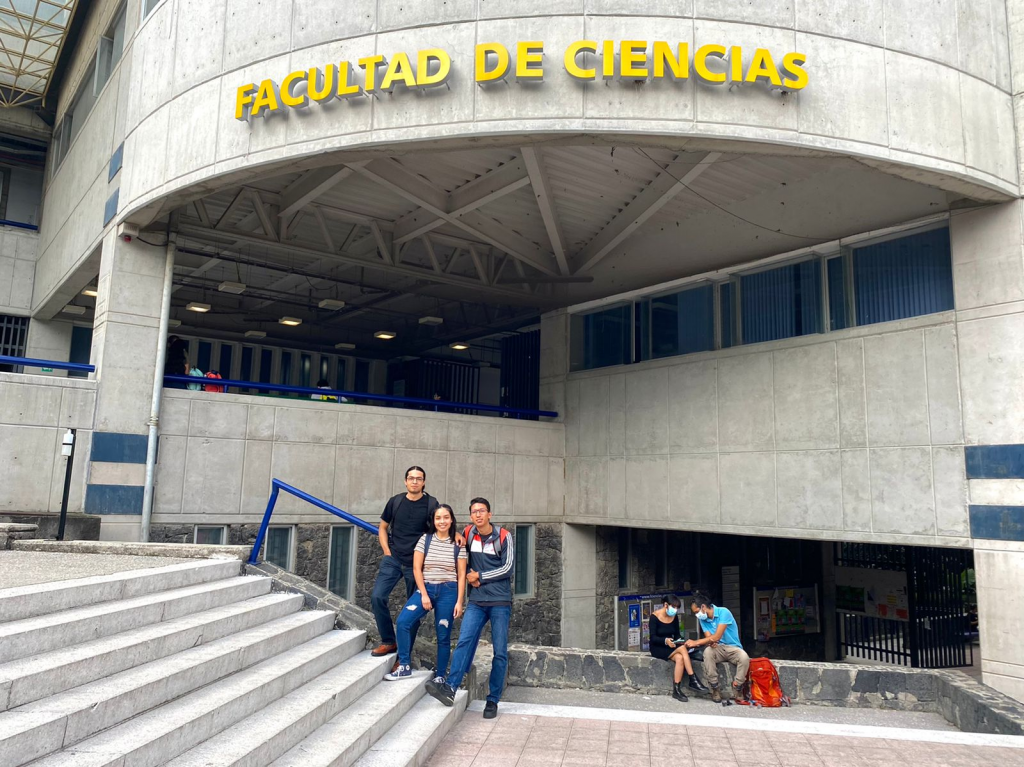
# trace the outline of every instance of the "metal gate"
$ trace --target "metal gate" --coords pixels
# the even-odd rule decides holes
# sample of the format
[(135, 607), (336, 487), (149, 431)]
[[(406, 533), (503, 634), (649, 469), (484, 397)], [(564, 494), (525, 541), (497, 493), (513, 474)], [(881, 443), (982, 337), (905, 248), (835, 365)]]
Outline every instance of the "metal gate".
[[(506, 407), (535, 410), (539, 408), (540, 364), (540, 330), (516, 334), (502, 339), (501, 386), (501, 404)], [(530, 419), (537, 420), (535, 416)]]
[[(18, 317), (6, 315), (0, 315), (0, 355), (4, 356), (23, 357), (25, 352), (29, 319), (25, 317)], [(21, 366), (0, 365), (0, 372), (21, 372)]]
[(835, 545), (835, 562), (837, 566), (902, 573), (906, 576), (907, 616), (903, 619), (882, 617), (844, 608), (841, 598), (837, 602), (837, 628), (836, 637), (838, 657), (923, 668), (953, 668), (973, 665), (973, 647), (970, 640), (966, 573), (973, 568), (973, 553), (966, 550), (867, 544), (841, 543)]

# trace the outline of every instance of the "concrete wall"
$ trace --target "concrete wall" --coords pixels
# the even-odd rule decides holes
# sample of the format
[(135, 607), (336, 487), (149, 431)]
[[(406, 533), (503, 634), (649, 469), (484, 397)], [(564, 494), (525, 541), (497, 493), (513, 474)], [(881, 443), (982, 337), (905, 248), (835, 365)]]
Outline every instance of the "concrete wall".
[(61, 455), (62, 438), (67, 428), (77, 428), (77, 444), (68, 510), (75, 512), (82, 511), (92, 431), (96, 384), (88, 380), (0, 373), (0, 511), (46, 512), (60, 511), (66, 461)]
[(29, 314), (34, 279), (35, 265), (39, 236), (37, 232), (6, 226), (0, 226), (0, 313), (24, 316)]
[[(470, 498), (480, 495), (492, 501), (496, 521), (561, 522), (563, 517), (563, 460), (564, 426), (558, 424), (253, 396), (167, 390), (163, 405), (154, 524), (242, 523), (259, 521), (265, 509), (272, 478), (277, 478), (370, 521), (377, 522), (387, 499), (404, 488), (402, 481), (406, 467), (415, 464), (427, 469), (427, 491), (452, 505), (460, 519), (466, 518)], [(274, 520), (283, 523), (324, 523), (334, 518), (294, 498), (282, 494)]]

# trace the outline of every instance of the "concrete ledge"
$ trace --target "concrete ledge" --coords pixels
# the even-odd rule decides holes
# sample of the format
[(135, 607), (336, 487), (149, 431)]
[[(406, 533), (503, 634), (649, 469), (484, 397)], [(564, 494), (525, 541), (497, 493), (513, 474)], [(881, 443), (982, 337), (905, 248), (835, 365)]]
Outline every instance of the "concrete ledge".
[(34, 551), (58, 553), (146, 556), (159, 557), (207, 559), (229, 559), (246, 560), (250, 553), (250, 547), (245, 546), (145, 543), (98, 541), (63, 541), (41, 540), (23, 540), (12, 543), (12, 549), (23, 551)]
[[(36, 513), (20, 512), (5, 512), (0, 515), (0, 523), (12, 523), (37, 525), (38, 529), (36, 537), (42, 539), (55, 539), (59, 528), (60, 514), (53, 512), (40, 512)], [(67, 515), (65, 537), (69, 540), (98, 540), (101, 523), (100, 517), (71, 512)]]
[[(843, 707), (865, 707), (941, 713), (946, 719), (964, 731), (994, 734), (1024, 735), (1024, 705), (960, 672), (834, 663), (773, 660), (785, 692), (796, 704)], [(608, 692), (671, 695), (671, 664), (637, 653), (512, 645), (509, 649), (508, 685), (565, 689), (590, 689)], [(732, 666), (719, 664), (720, 686), (726, 690), (734, 678)], [(701, 663), (695, 663), (695, 672), (702, 674)]]
[(25, 524), (4, 522), (0, 522), (0, 550), (4, 550), (11, 549), (16, 541), (33, 538), (37, 535), (38, 526), (34, 524)]

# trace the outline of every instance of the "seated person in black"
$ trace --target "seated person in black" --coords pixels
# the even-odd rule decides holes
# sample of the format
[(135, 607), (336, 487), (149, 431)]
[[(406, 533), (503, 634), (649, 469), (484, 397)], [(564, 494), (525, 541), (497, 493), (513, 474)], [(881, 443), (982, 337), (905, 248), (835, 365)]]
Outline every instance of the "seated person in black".
[(684, 670), (688, 677), (690, 688), (699, 692), (708, 692), (708, 688), (700, 681), (694, 673), (688, 650), (684, 645), (680, 631), (678, 611), (681, 605), (680, 600), (673, 595), (666, 595), (660, 608), (652, 612), (649, 623), (651, 656), (675, 663), (673, 678), (673, 698), (685, 702), (689, 699), (684, 691), (682, 682)]

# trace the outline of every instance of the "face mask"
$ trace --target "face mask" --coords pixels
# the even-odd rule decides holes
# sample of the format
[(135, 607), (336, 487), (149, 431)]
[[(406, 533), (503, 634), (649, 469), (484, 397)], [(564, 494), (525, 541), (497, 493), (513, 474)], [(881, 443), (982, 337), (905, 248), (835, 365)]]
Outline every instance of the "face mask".
[(708, 618), (706, 611), (702, 610), (697, 613), (697, 618), (700, 620), (707, 620)]
[(675, 607), (669, 606), (666, 609), (667, 614), (669, 617), (673, 617), (677, 614), (677, 610)]

